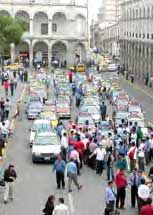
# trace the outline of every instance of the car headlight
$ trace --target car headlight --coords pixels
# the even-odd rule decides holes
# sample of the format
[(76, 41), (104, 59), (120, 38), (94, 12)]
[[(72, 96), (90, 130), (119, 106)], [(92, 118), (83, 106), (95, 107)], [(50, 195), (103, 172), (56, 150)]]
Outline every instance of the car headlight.
[(34, 152), (33, 151), (32, 156), (40, 156), (40, 153), (38, 152)]

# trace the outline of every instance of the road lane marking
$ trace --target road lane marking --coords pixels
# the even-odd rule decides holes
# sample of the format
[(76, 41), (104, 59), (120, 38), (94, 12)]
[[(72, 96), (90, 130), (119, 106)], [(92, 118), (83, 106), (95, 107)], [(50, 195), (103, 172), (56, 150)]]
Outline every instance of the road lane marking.
[(73, 200), (73, 197), (71, 193), (68, 193), (68, 195), (69, 206), (70, 214), (73, 215), (74, 215), (75, 212)]

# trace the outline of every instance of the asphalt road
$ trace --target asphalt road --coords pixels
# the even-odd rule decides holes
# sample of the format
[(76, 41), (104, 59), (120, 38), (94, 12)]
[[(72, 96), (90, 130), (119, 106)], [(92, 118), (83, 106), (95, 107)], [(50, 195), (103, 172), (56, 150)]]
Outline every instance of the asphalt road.
[[(3, 196), (0, 191), (0, 214), (5, 215), (42, 215), (42, 210), (49, 195), (53, 193), (56, 197), (57, 202), (59, 197), (64, 197), (66, 204), (68, 204), (70, 208), (70, 215), (99, 215), (103, 214), (104, 209), (105, 205), (104, 200), (104, 195), (106, 184), (106, 174), (100, 177), (96, 175), (94, 171), (87, 167), (83, 167), (83, 169), (79, 178), (80, 183), (83, 185), (83, 190), (77, 191), (75, 186), (72, 193), (68, 195), (67, 189), (63, 190), (56, 190), (56, 185), (55, 176), (52, 170), (52, 165), (40, 164), (33, 164), (31, 157), (31, 150), (29, 147), (29, 128), (31, 127), (31, 123), (25, 119), (24, 109), (22, 115), (22, 121), (17, 121), (16, 126), (16, 131), (13, 138), (8, 147), (7, 151), (7, 155), (6, 166), (11, 162), (15, 163), (16, 172), (17, 170), (18, 177), (15, 184), (15, 199), (11, 202), (6, 205), (3, 204)], [(126, 199), (126, 210), (121, 211), (121, 215), (126, 215), (127, 214), (133, 215), (137, 213), (133, 210), (129, 210), (130, 206), (130, 199), (128, 196)], [(73, 105), (72, 112), (73, 118), (77, 112)], [(134, 89), (129, 89), (129, 93), (133, 94)], [(125, 85), (123, 82), (123, 86)]]

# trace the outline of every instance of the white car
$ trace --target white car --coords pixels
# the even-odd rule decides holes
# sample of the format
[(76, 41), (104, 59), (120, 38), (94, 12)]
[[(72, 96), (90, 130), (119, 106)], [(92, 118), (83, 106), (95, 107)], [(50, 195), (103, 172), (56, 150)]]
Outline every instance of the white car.
[(33, 141), (32, 152), (32, 159), (33, 163), (38, 162), (50, 162), (55, 160), (61, 151), (61, 148), (60, 141), (56, 133), (57, 132), (49, 131), (51, 132), (46, 132), (38, 133), (38, 134), (35, 138), (34, 143)]
[(101, 120), (101, 116), (100, 112), (99, 107), (92, 105), (90, 106), (85, 106), (81, 107), (80, 111), (82, 112), (89, 113), (94, 121), (97, 122), (99, 122), (100, 118)]
[(115, 64), (109, 64), (108, 67), (108, 71), (112, 72), (116, 72), (118, 69), (117, 65)]
[(47, 119), (39, 119), (34, 121), (31, 129), (30, 130), (30, 139), (29, 143), (30, 141), (30, 146), (32, 146), (32, 145), (37, 133), (44, 131), (52, 130), (51, 129), (50, 121)]

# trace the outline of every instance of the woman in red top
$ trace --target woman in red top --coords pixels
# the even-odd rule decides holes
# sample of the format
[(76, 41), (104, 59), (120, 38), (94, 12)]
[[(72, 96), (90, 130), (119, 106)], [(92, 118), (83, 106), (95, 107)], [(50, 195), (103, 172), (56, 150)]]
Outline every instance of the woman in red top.
[(6, 98), (8, 96), (8, 92), (10, 85), (8, 81), (6, 81), (5, 83), (4, 81), (4, 86)]
[(120, 170), (117, 174), (115, 180), (116, 185), (117, 187), (117, 191), (116, 204), (116, 208), (118, 208), (119, 204), (120, 201), (120, 208), (122, 208), (123, 210), (124, 207), (126, 192), (127, 181), (125, 177), (124, 170), (120, 169)]

